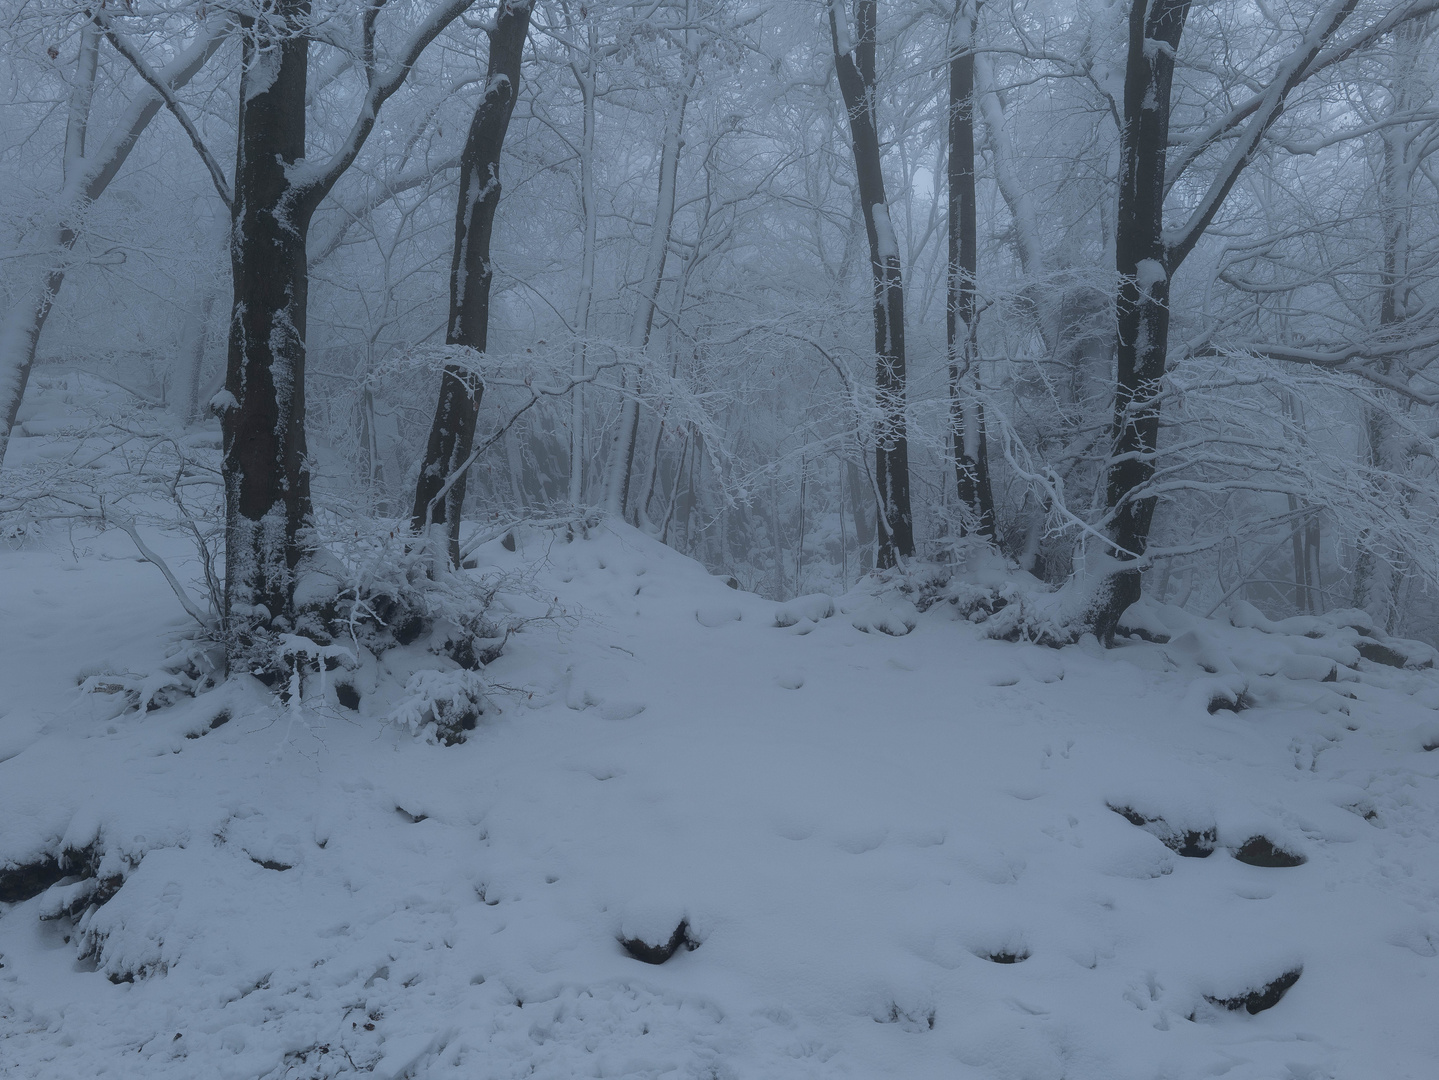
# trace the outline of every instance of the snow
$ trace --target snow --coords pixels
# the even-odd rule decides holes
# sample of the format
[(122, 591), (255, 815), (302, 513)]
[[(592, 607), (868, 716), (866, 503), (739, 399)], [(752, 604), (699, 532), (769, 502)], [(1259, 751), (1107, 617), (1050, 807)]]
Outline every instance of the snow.
[(872, 207), (872, 212), (876, 234), (877, 252), (880, 259), (898, 258), (899, 250), (887, 205), (883, 203), (875, 203)]
[(247, 103), (268, 92), (279, 77), (283, 59), (282, 49), (279, 43), (265, 40), (254, 47), (249, 54), (250, 62), (244, 74), (244, 99)]
[(1136, 281), (1142, 291), (1147, 294), (1153, 295), (1156, 287), (1167, 280), (1167, 274), (1162, 263), (1154, 259), (1143, 259), (1138, 262), (1136, 269)]
[(849, 56), (855, 51), (849, 28), (848, 14), (843, 5), (837, 0), (830, 0), (831, 12), (836, 42), (835, 48), (840, 56)]
[(219, 414), (239, 407), (239, 402), (228, 389), (222, 389), (210, 399), (209, 406), (212, 411)]
[[(158, 666), (189, 622), (158, 574), (116, 533), (0, 551), (0, 866), (90, 848), (119, 891), (73, 920), (58, 914), (81, 882), (0, 907), (0, 1072), (7, 1077), (573, 1077), (960, 1077), (984, 1080), (1431, 1077), (1439, 1045), (1432, 1009), (1439, 961), (1439, 751), (1439, 678), (1416, 649), (1397, 668), (1362, 658), (1373, 629), (1335, 619), (1275, 623), (1243, 604), (1215, 620), (1145, 601), (1126, 620), (1152, 638), (1105, 651), (1091, 640), (1059, 650), (990, 639), (948, 602), (925, 603), (878, 578), (847, 596), (806, 596), (780, 606), (740, 591), (634, 529), (605, 525), (569, 542), (549, 530), (517, 528), (513, 553), (496, 540), (478, 549), (481, 572), (510, 574), (559, 613), (528, 624), (485, 671), (490, 707), (466, 742), (449, 748), (417, 737), (379, 692), (339, 706), (332, 673), (288, 708), (248, 676), (155, 712), (123, 712), (116, 695), (77, 690), (80, 679)], [(667, 941), (683, 920), (695, 945), (654, 966), (629, 956), (620, 940)], [(1254, 835), (1307, 860), (1290, 868), (1247, 865), (1234, 855)], [(1256, 1014), (1224, 1006), (1301, 967), (1279, 1004)], [(1220, 681), (1249, 701), (1244, 711), (1207, 711)], [(1188, 832), (1213, 838), (1206, 859), (1177, 851)]]

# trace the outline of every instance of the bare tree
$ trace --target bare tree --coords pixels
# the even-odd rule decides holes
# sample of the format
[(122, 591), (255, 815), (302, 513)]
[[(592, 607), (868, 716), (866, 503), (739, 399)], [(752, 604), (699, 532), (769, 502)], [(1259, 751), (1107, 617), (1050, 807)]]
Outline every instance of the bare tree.
[(996, 540), (995, 510), (989, 468), (983, 405), (977, 398), (978, 369), (976, 288), (978, 267), (974, 121), (975, 81), (974, 40), (977, 12), (974, 0), (960, 0), (952, 21), (953, 38), (949, 66), (948, 141), (948, 262), (946, 278), (946, 332), (949, 367), (951, 436), (959, 502), (973, 520), (975, 532), (992, 542)]
[(231, 250), (234, 291), (226, 378), (222, 401), (223, 471), (226, 501), (225, 618), (233, 656), (244, 657), (265, 630), (293, 628), (296, 569), (313, 544), (306, 534), (312, 516), (305, 427), (305, 351), (308, 285), (307, 234), (315, 210), (353, 162), (374, 128), (381, 106), (400, 88), (425, 47), (471, 4), (471, 0), (447, 0), (425, 16), (396, 55), (382, 62), (376, 50), (376, 23), (386, 0), (369, 0), (361, 16), (360, 42), (366, 85), (359, 113), (349, 133), (329, 160), (305, 165), (308, 55), (312, 30), (310, 0), (277, 0), (259, 12), (242, 17), (242, 65)]
[[(520, 84), (521, 57), (528, 33), (533, 3), (529, 0), (503, 0), (489, 34), (489, 56), (485, 93), (474, 113), (463, 152), (450, 279), (450, 310), (445, 343), (483, 353), (487, 347), (492, 280), (491, 241), (500, 194), (499, 161)], [(446, 533), (451, 562), (459, 564), (459, 531), (466, 484), (462, 463), (470, 457), (484, 384), (472, 367), (451, 363), (443, 371), (437, 408), (418, 479), (411, 526), (419, 534), (431, 529)]]
[(828, 10), (836, 73), (848, 115), (860, 202), (869, 246), (873, 282), (876, 367), (876, 389), (882, 417), (876, 436), (875, 480), (879, 502), (877, 566), (882, 569), (895, 566), (899, 558), (912, 556), (915, 552), (906, 425), (906, 364), (904, 342), (903, 274), (883, 178), (876, 104), (876, 0), (855, 0), (854, 37), (850, 35), (848, 16), (839, 6), (841, 0), (830, 0)]
[[(1121, 127), (1119, 194), (1116, 241), (1118, 347), (1113, 446), (1106, 483), (1108, 537), (1117, 565), (1107, 573), (1090, 610), (1089, 625), (1102, 640), (1111, 640), (1124, 610), (1140, 596), (1140, 572), (1158, 496), (1147, 488), (1154, 475), (1160, 420), (1160, 403), (1168, 353), (1171, 278), (1213, 222), (1240, 175), (1259, 152), (1266, 134), (1283, 110), (1289, 94), (1315, 71), (1359, 46), (1353, 41), (1324, 56), (1324, 51), (1355, 9), (1358, 0), (1334, 0), (1318, 13), (1295, 47), (1281, 57), (1268, 81), (1250, 100), (1190, 139), (1174, 161), (1167, 161), (1175, 63), (1191, 0), (1134, 0), (1130, 12)], [(1227, 139), (1232, 143), (1210, 182), (1178, 229), (1165, 228), (1165, 196), (1201, 149)], [(1414, 13), (1421, 5), (1412, 2), (1366, 29), (1362, 41), (1398, 24), (1403, 9)]]

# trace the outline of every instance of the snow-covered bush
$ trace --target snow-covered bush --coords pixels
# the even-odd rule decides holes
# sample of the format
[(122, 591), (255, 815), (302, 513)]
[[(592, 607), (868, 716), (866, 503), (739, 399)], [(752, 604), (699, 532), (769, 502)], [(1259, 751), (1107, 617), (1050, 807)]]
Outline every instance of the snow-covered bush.
[[(450, 568), (444, 551), (390, 523), (361, 519), (335, 520), (316, 532), (316, 551), (303, 564), (297, 580), (295, 633), (276, 635), (255, 671), (289, 701), (297, 691), (303, 699), (321, 697), (449, 745), (461, 742), (486, 709), (485, 666), (498, 657), (508, 637), (525, 622), (505, 601), (503, 593), (523, 592), (523, 584), (504, 576)], [(283, 686), (279, 675), (291, 675)]]

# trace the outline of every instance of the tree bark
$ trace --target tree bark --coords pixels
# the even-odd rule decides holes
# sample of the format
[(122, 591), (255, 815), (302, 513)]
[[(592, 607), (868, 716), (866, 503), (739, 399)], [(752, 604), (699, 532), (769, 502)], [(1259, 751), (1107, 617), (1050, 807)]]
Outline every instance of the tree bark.
[(856, 35), (851, 42), (847, 18), (842, 32), (839, 0), (830, 0), (829, 17), (836, 72), (849, 120), (860, 201), (869, 243), (873, 281), (877, 396), (882, 417), (876, 436), (875, 477), (879, 496), (877, 565), (880, 570), (895, 566), (899, 558), (914, 555), (914, 545), (906, 425), (906, 369), (903, 308), (903, 279), (896, 235), (891, 222), (883, 179), (875, 104), (876, 0), (855, 0)]
[[(532, 11), (531, 2), (503, 2), (490, 35), (486, 91), (474, 114), (462, 156), (450, 284), (450, 308), (446, 344), (466, 347), (478, 354), (486, 351), (493, 270), (490, 255), (495, 216), (500, 196), (499, 161), (520, 83), (521, 60)], [(459, 529), (466, 485), (463, 465), (471, 454), (483, 387), (480, 377), (469, 367), (449, 363), (443, 371), (437, 407), (419, 476), (412, 515), (412, 528), (418, 533), (446, 534), (450, 561), (459, 564)]]
[[(989, 472), (983, 406), (977, 398), (977, 225), (974, 128), (976, 8), (971, 0), (962, 0), (955, 16), (955, 32), (950, 61), (948, 128), (948, 250), (946, 323), (949, 370), (951, 436), (958, 498), (975, 532), (993, 544), (996, 539), (995, 513)], [(961, 536), (970, 525), (961, 522)]]
[(310, 487), (305, 431), (306, 308), (308, 284), (307, 235), (315, 210), (356, 158), (372, 132), (383, 104), (402, 86), (422, 52), (472, 0), (443, 0), (424, 18), (396, 56), (381, 68), (375, 55), (375, 24), (385, 0), (368, 0), (361, 19), (367, 89), (350, 132), (327, 161), (305, 161), (308, 47), (312, 30), (310, 0), (270, 0), (263, 18), (242, 15), (242, 63), (237, 153), (231, 228), (233, 299), (225, 389), (220, 401), (224, 447), (222, 475), (226, 499), (226, 571), (224, 623), (231, 662), (254, 662), (273, 675), (276, 656), (265, 649), (264, 638), (272, 632), (296, 631), (295, 589), (299, 564), (312, 548)]

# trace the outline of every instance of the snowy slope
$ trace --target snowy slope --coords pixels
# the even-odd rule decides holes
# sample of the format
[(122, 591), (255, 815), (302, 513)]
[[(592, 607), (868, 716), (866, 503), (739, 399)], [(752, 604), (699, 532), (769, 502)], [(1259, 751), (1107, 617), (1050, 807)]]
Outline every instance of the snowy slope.
[[(1439, 760), (1439, 676), (1360, 660), (1344, 631), (1307, 639), (1304, 627), (1204, 624), (1156, 609), (1147, 616), (1170, 642), (1054, 650), (990, 640), (943, 602), (924, 612), (884, 589), (781, 606), (730, 589), (694, 563), (632, 530), (606, 527), (571, 542), (541, 530), (481, 549), (481, 566), (521, 573), (568, 614), (531, 624), (490, 667), (495, 706), (462, 746), (436, 746), (318, 689), (303, 708), (284, 708), (246, 679), (161, 711), (117, 715), (114, 695), (78, 693), (77, 677), (158, 664), (183, 624), (161, 579), (110, 537), (85, 540), (89, 551), (0, 550), (0, 867), (88, 849), (97, 875), (0, 908), (0, 1074), (9, 1077), (583, 1077), (950, 1077), (1020, 1080), (1433, 1078), (1439, 1058)], [(655, 967), (632, 959), (619, 940), (667, 941), (683, 919), (696, 946)], [(1284, 867), (1246, 865), (1232, 854), (1257, 835), (1306, 862)], [(1293, 971), (1303, 971), (1277, 1005), (1256, 1013), (1223, 1007)], [(74, 920), (55, 914), (99, 880), (114, 896)], [(1207, 711), (1226, 692), (1250, 709)]]

